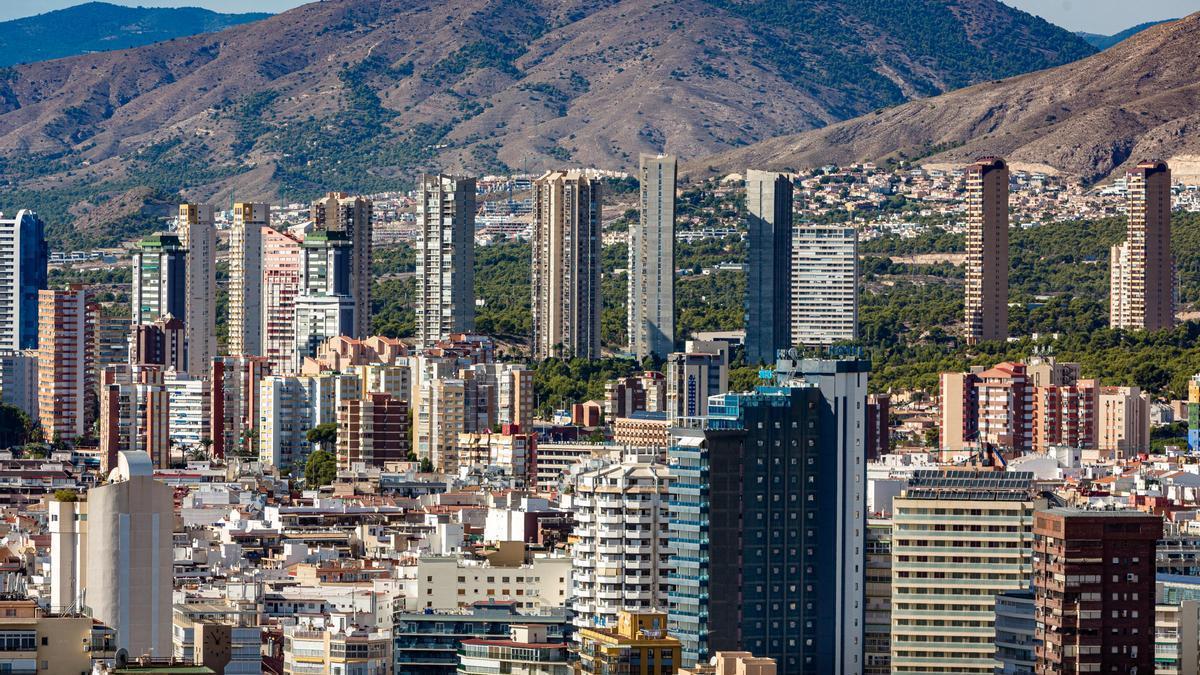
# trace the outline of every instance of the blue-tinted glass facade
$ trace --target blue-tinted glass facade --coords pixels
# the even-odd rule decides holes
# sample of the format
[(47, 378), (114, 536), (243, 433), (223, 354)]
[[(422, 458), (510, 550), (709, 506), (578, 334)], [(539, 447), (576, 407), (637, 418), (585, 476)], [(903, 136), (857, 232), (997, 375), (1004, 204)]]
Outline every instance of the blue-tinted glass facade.
[(670, 534), (674, 554), (669, 601), (671, 632), (684, 642), (684, 664), (703, 663), (717, 650), (741, 650), (776, 659), (781, 673), (833, 672), (838, 645), (835, 637), (837, 592), (833, 577), (839, 565), (836, 514), (843, 506), (836, 479), (838, 448), (832, 439), (833, 412), (817, 387), (809, 386), (788, 387), (761, 387), (753, 394), (729, 394), (711, 399), (703, 430), (683, 430), (669, 451), (672, 473)]

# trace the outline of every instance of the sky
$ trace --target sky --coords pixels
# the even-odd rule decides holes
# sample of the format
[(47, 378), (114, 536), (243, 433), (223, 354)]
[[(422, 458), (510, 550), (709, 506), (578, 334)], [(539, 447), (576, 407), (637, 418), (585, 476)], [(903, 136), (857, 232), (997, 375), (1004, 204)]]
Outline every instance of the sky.
[[(1051, 22), (1073, 31), (1084, 31), (1103, 34), (1112, 34), (1146, 21), (1176, 18), (1200, 10), (1200, 0), (1142, 0), (1134, 2), (1127, 0), (1002, 0), (1007, 4), (1037, 15)], [(221, 12), (243, 12), (258, 11), (277, 12), (303, 4), (305, 0), (107, 0), (119, 4), (153, 6), (201, 6)], [(79, 4), (85, 0), (0, 0), (0, 20), (12, 19)]]

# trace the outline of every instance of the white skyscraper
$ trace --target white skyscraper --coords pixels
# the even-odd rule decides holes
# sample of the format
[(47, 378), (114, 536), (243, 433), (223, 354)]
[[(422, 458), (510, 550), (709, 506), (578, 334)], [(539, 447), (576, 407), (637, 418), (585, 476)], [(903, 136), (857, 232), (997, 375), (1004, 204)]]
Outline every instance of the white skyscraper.
[(629, 349), (639, 360), (651, 355), (661, 359), (674, 349), (674, 235), (676, 158), (667, 156), (640, 155), (640, 189), (641, 201), (639, 222), (630, 228), (628, 255), (629, 286), (628, 295), (628, 329)]
[(215, 255), (216, 239), (213, 209), (210, 205), (185, 203), (179, 206), (178, 231), (181, 245), (187, 250), (186, 257), (185, 288), (187, 296), (183, 320), (187, 346), (187, 368), (190, 373), (203, 374), (207, 372), (212, 359), (216, 354), (216, 336), (215, 332), (216, 298)]
[(791, 343), (797, 345), (827, 345), (839, 341), (856, 339), (858, 318), (858, 281), (857, 231), (852, 227), (808, 225), (795, 226), (793, 242), (791, 285)]
[(438, 175), (422, 176), (418, 207), (419, 235), (416, 251), (416, 334), (418, 348), (423, 348), (448, 338), (451, 333), (472, 332), (475, 324), (474, 288), (475, 179)]
[(228, 313), (228, 352), (234, 355), (262, 355), (263, 351), (263, 255), (262, 228), (270, 225), (270, 205), (262, 203), (239, 203), (234, 205), (233, 217), (230, 238)]

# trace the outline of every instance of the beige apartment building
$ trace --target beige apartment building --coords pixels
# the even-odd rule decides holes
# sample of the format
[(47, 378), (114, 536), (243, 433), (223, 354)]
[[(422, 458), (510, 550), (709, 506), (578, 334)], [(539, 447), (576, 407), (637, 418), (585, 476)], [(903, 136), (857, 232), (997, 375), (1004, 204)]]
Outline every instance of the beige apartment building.
[(180, 242), (186, 251), (185, 282), (186, 296), (185, 313), (183, 319), (187, 345), (187, 368), (189, 373), (199, 376), (206, 374), (213, 357), (217, 354), (216, 331), (216, 234), (213, 206), (186, 203), (179, 206), (178, 230)]
[(1112, 247), (1110, 275), (1110, 325), (1114, 328), (1152, 331), (1174, 326), (1175, 270), (1170, 241), (1171, 193), (1171, 174), (1168, 165), (1160, 160), (1141, 162), (1126, 175), (1128, 229), (1126, 242)]
[(1034, 511), (1046, 503), (1035, 497), (1032, 472), (950, 471), (916, 471), (907, 490), (895, 499), (892, 538), (890, 667), (892, 673), (919, 673), (940, 672), (967, 675), (992, 675), (996, 668), (994, 614), (995, 596), (1008, 590), (1028, 589), (1031, 577)]
[(579, 171), (552, 172), (545, 174), (534, 182), (534, 217), (532, 239), (532, 351), (534, 358), (568, 355), (583, 358), (597, 358), (600, 354), (600, 319), (601, 301), (600, 282), (601, 204), (599, 183)]
[(270, 226), (270, 205), (263, 203), (236, 203), (233, 209), (233, 221), (230, 232), (229, 249), (228, 328), (228, 352), (233, 355), (261, 355), (263, 346), (262, 326), (263, 316), (263, 244), (262, 229)]
[(1095, 453), (1085, 450), (1083, 456), (1085, 462), (1117, 457), (1127, 458), (1139, 452), (1148, 450), (1150, 441), (1150, 399), (1136, 386), (1123, 387), (1100, 387), (1096, 414), (1097, 424), (1097, 440)]

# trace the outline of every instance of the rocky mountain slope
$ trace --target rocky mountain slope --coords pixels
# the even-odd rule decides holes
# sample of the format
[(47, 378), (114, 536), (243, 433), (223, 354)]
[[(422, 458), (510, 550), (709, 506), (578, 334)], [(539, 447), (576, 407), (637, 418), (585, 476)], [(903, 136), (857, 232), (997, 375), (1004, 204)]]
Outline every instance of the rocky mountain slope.
[(1161, 21), (1154, 21), (1142, 23), (1111, 35), (1106, 35), (1077, 31), (1076, 35), (1080, 37), (1097, 49), (1102, 50), (1106, 49), (1127, 39), (1149, 28), (1159, 24), (1179, 20), (1177, 19), (1169, 19)]
[(404, 185), (419, 170), (505, 171), (573, 164), (629, 169), (646, 150), (696, 157), (831, 123), (945, 90), (1072, 61), (1095, 51), (1078, 37), (994, 0), (814, 0), (806, 3), (765, 0), (457, 0), (453, 1), (325, 0), (245, 26), (137, 48), (20, 66), (0, 72), (0, 177), (10, 188), (0, 200), (36, 204), (64, 232), (68, 208), (85, 198), (93, 205), (142, 185), (201, 199), (306, 197), (325, 189), (372, 190)]
[(890, 108), (816, 130), (774, 139), (695, 161), (686, 170), (694, 175), (755, 167), (794, 168), (862, 160), (917, 159), (927, 163), (963, 163), (983, 154), (1001, 154), (1015, 163), (1042, 166), (1096, 182), (1139, 158), (1155, 157), (1170, 159), (1179, 175), (1200, 175), (1200, 70), (1197, 66), (1196, 45), (1200, 40), (1199, 12), (1176, 22), (1157, 25), (1103, 52), (1077, 62), (1000, 81), (990, 82)]
[(103, 2), (88, 2), (73, 7), (0, 23), (0, 66), (34, 62), (96, 52), (131, 48), (179, 37), (223, 30), (229, 27), (262, 19), (270, 15), (265, 13), (223, 14), (195, 7), (169, 8), (126, 7)]

